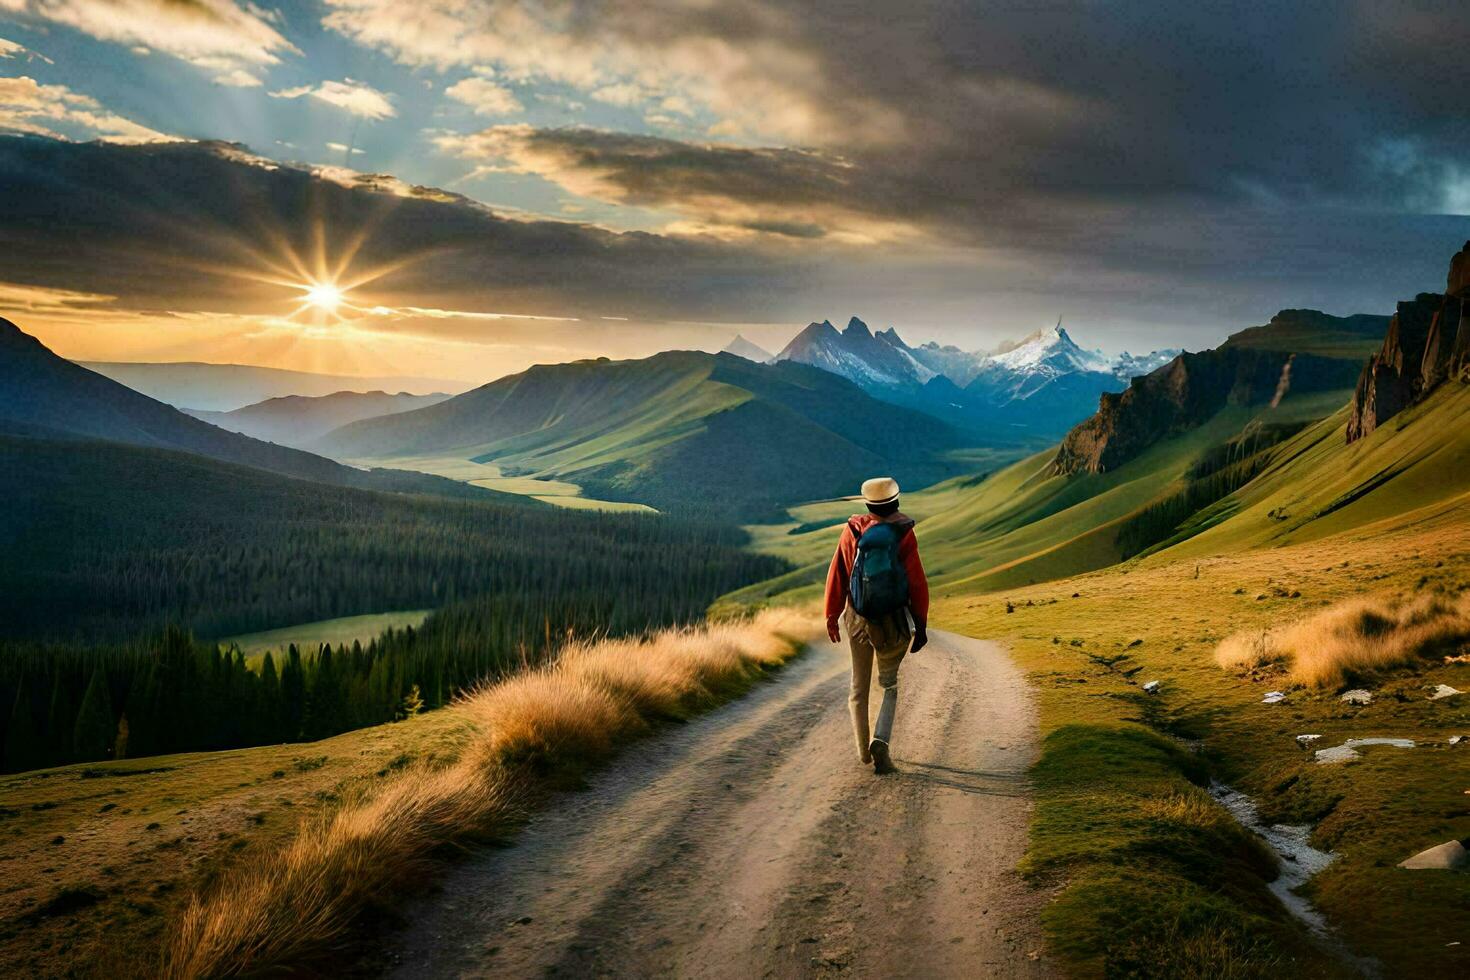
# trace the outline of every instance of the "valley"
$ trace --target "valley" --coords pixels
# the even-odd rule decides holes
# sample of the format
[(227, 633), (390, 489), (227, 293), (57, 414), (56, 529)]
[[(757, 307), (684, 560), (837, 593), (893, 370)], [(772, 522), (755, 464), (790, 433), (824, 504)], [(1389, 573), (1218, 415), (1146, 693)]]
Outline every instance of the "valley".
[[(819, 333), (912, 358), (910, 383), (847, 379), (852, 362), (673, 351), (640, 360), (543, 365), (455, 396), (285, 396), (221, 416), (183, 413), (60, 360), (9, 324), (8, 400), (0, 401), (9, 552), (0, 676), (9, 705), (3, 750), (17, 841), (94, 839), (110, 856), (100, 875), (68, 855), (14, 890), (3, 962), (20, 969), (43, 933), (97, 963), (157, 947), (178, 924), (209, 941), (166, 953), (200, 976), (260, 941), (274, 964), (311, 963), (325, 938), (283, 938), (269, 922), (226, 914), (222, 889), (254, 888), (264, 908), (320, 909), (333, 929), (355, 930), (400, 874), (447, 841), (523, 840), (502, 859), (478, 857), (439, 872), (455, 894), (500, 882), (534, 906), (531, 923), (500, 936), (510, 905), (417, 898), (409, 930), (376, 940), (435, 971), (556, 964), (619, 971), (641, 962), (683, 970), (758, 946), (772, 968), (868, 969), (884, 961), (851, 940), (878, 925), (835, 910), (857, 881), (842, 862), (812, 891), (819, 855), (860, 848), (855, 821), (811, 823), (813, 798), (843, 810), (873, 800), (839, 761), (841, 656), (820, 648), (776, 674), (812, 637), (810, 620), (732, 628), (732, 659), (706, 664), (681, 651), (697, 621), (747, 623), (752, 610), (807, 609), (818, 596), (837, 528), (862, 503), (846, 496), (867, 473), (898, 477), (932, 587), (937, 645), (908, 668), (910, 733), (893, 787), (905, 816), (884, 833), (926, 841), (908, 860), (931, 871), (883, 887), (917, 909), (940, 908), (936, 854), (958, 855), (963, 877), (1005, 883), (942, 901), (971, 914), (899, 920), (898, 932), (956, 933), (934, 971), (996, 958), (1043, 975), (1210, 969), (1228, 975), (1452, 972), (1462, 967), (1459, 877), (1413, 878), (1396, 863), (1465, 831), (1459, 747), (1470, 720), (1458, 689), (1470, 689), (1460, 633), (1420, 653), (1302, 683), (1288, 659), (1262, 654), (1237, 667), (1222, 651), (1356, 601), (1453, 603), (1470, 583), (1463, 296), (1463, 259), (1456, 257), (1445, 294), (1422, 294), (1391, 318), (1292, 310), (1127, 379), (1148, 359), (1095, 360), (1059, 328), (977, 361), (967, 389), (1030, 364), (987, 417), (926, 410), (914, 391), (944, 377), (889, 330)], [(1225, 784), (1250, 796), (1265, 822), (1301, 826), (1327, 866), (1299, 888), (1324, 924), (1283, 918), (1275, 854), (1217, 802)], [(294, 884), (298, 859), (336, 868), (335, 827), (351, 826), (383, 853), (381, 869), (332, 895)], [(711, 842), (784, 815), (793, 821), (793, 875), (774, 876)], [(636, 852), (655, 811), (683, 857), (652, 872), (577, 854), (581, 834)], [(699, 882), (703, 875), (744, 882), (737, 915), (724, 899), (704, 912), (723, 924), (697, 943), (670, 924)], [(811, 714), (820, 743), (773, 758), (746, 720)], [(1096, 410), (1058, 432), (992, 437), (1006, 404), (1067, 420), (1086, 394)], [(587, 677), (597, 696), (552, 694), (582, 651), (622, 651)], [(746, 691), (759, 678), (776, 682), (682, 738), (661, 729)], [(551, 851), (580, 877), (574, 891), (540, 890), (529, 861)], [(1412, 749), (1365, 747), (1343, 764), (1320, 761), (1311, 744), (1397, 739)], [(592, 792), (567, 801), (588, 817), (569, 835), (557, 795), (592, 778)], [(1013, 913), (992, 931), (966, 932), (976, 908), (1002, 903)], [(117, 831), (143, 819), (164, 842), (146, 855)], [(1020, 706), (1029, 718), (1014, 733), (971, 716)], [(441, 824), (407, 801), (422, 793), (458, 815)], [(949, 689), (974, 661), (988, 664), (965, 698)], [(959, 748), (977, 724), (993, 735), (978, 757)], [(630, 670), (676, 671), (677, 695)], [(458, 954), (437, 949), (442, 931), (474, 937)], [(1338, 699), (1347, 683), (1370, 691), (1366, 705)], [(543, 939), (545, 927), (590, 938), (569, 944)], [(111, 955), (97, 944), (104, 929), (126, 937)], [(90, 781), (128, 778), (104, 801)], [(604, 909), (639, 904), (637, 923)], [(618, 762), (624, 742), (658, 736)], [(31, 867), (25, 849), (0, 858)]]
[(536, 476), (507, 476), (498, 464), (467, 459), (452, 455), (392, 456), (372, 458), (344, 458), (344, 464), (365, 469), (392, 468), (432, 474), (502, 493), (521, 495), (545, 504), (568, 508), (616, 512), (655, 512), (648, 504), (625, 501), (599, 500), (585, 496), (580, 486), (566, 481)]
[(1444, 0), (1236, 3), (771, 3), (764, 0), (0, 0), (0, 980), (199, 980), (596, 977), (600, 980), (1447, 980), (1470, 976), (1470, 163), (1470, 16)]

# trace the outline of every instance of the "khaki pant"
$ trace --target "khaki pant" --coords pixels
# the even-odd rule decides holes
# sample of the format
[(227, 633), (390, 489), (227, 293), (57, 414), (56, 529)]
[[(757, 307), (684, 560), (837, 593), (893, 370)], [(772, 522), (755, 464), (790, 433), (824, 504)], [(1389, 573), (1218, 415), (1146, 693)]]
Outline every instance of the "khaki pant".
[(892, 617), (876, 621), (866, 620), (848, 606), (844, 617), (852, 658), (851, 684), (849, 702), (852, 723), (860, 758), (866, 760), (869, 743), (869, 695), (874, 660), (878, 666), (878, 683), (885, 690), (874, 737), (890, 743), (897, 700), (898, 670), (911, 642), (912, 635), (906, 614), (901, 611)]

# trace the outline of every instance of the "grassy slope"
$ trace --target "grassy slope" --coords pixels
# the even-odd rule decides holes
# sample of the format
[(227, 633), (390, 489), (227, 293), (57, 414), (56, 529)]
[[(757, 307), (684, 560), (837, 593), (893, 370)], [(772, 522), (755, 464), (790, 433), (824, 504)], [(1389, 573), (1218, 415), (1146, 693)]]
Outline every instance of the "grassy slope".
[[(341, 970), (342, 909), (311, 908), (308, 913), (269, 918), (275, 924), (291, 923), (289, 938), (264, 932), (231, 902), (280, 868), (291, 845), (314, 842), (344, 822), (367, 834), (361, 845), (386, 861), (364, 856), (367, 869), (338, 868), (340, 890), (362, 889), (362, 878), (390, 878), (392, 896), (415, 888), (435, 856), (460, 850), (488, 828), (455, 821), (441, 827), (423, 806), (430, 791), (470, 793), (476, 772), (506, 780), (512, 795), (492, 800), (491, 839), (515, 825), (527, 805), (570, 783), (629, 740), (736, 696), (798, 651), (817, 624), (779, 612), (765, 620), (659, 633), (648, 644), (637, 638), (594, 642), (563, 651), (563, 663), (504, 680), (449, 708), (315, 742), (72, 766), (0, 777), (0, 976), (157, 976), (162, 948), (174, 942), (172, 975), (192, 975), (178, 960), (198, 954), (192, 942), (176, 944), (181, 917), (192, 897), (224, 907), (223, 932), (287, 946), (255, 951), (257, 966), (267, 972), (329, 964), (328, 972)], [(266, 890), (262, 895), (292, 910), (323, 896), (308, 889)], [(409, 804), (392, 814), (398, 823), (375, 834), (370, 815), (394, 798)], [(245, 964), (233, 951), (215, 960), (207, 975)], [(407, 856), (393, 850), (422, 836), (424, 851)], [(311, 928), (332, 933), (324, 941)]]
[(533, 476), (506, 476), (500, 467), (492, 463), (475, 461), (450, 455), (429, 455), (394, 457), (380, 460), (346, 459), (342, 461), (350, 465), (372, 466), (377, 465), (426, 473), (464, 482), (486, 489), (502, 493), (523, 495), (544, 503), (571, 509), (635, 512), (651, 512), (655, 509), (639, 503), (601, 500), (583, 495), (582, 488), (574, 483)]
[[(1294, 693), (1289, 706), (1260, 705), (1264, 690), (1286, 685), (1281, 676), (1237, 677), (1214, 666), (1214, 646), (1242, 627), (1269, 625), (1363, 591), (1470, 588), (1470, 388), (1451, 385), (1353, 446), (1345, 445), (1343, 392), (1288, 400), (1277, 410), (1228, 409), (1202, 429), (1170, 441), (1112, 473), (1064, 481), (1045, 476), (1042, 453), (969, 487), (952, 481), (905, 501), (924, 518), (917, 531), (936, 586), (935, 622), (972, 635), (1006, 639), (1042, 692), (1045, 757), (1035, 773), (1039, 803), (1026, 870), (1064, 885), (1046, 916), (1054, 943), (1083, 973), (1140, 971), (1166, 975), (1334, 974), (1344, 966), (1308, 943), (1302, 929), (1272, 924), (1282, 916), (1263, 886), (1272, 869), (1199, 786), (1213, 772), (1259, 798), (1268, 821), (1319, 823), (1316, 842), (1343, 857), (1309, 887), (1313, 897), (1358, 953), (1381, 959), (1396, 976), (1466, 968), (1466, 946), (1448, 946), (1470, 931), (1470, 876), (1410, 875), (1393, 867), (1401, 858), (1449, 838), (1470, 836), (1470, 756), (1449, 755), (1445, 738), (1470, 731), (1470, 697), (1428, 703), (1423, 686), (1443, 682), (1470, 691), (1470, 665), (1452, 665), (1380, 678), (1377, 704), (1348, 710), (1331, 694)], [(1183, 534), (1144, 557), (1118, 565), (1110, 523), (1169, 489), (1196, 454), (1238, 432), (1252, 414), (1277, 420), (1322, 419), (1272, 450), (1269, 467), (1241, 490), (1194, 516)], [(847, 507), (825, 502), (792, 511), (814, 528), (784, 540), (771, 527), (756, 534), (758, 547), (813, 565), (725, 598), (732, 605), (811, 598), (834, 531), (818, 526)], [(1322, 733), (1329, 745), (1349, 736), (1404, 735), (1431, 743), (1427, 749), (1330, 768), (1312, 765), (1293, 740), (1300, 733)], [(1202, 756), (1178, 751), (1179, 737), (1202, 740)], [(1165, 682), (1160, 697), (1146, 697), (1139, 686), (1151, 678)]]
[[(1209, 529), (1159, 553), (1087, 575), (995, 591), (984, 577), (948, 585), (936, 605), (935, 621), (970, 634), (1006, 639), (1039, 688), (1047, 740), (1038, 774), (1038, 808), (1027, 869), (1066, 877), (1062, 897), (1046, 913), (1052, 941), (1084, 971), (1125, 969), (1140, 953), (1189, 946), (1213, 970), (1261, 972), (1332, 970), (1331, 963), (1303, 952), (1299, 935), (1256, 932), (1261, 879), (1196, 787), (1198, 762), (1168, 758), (1173, 736), (1199, 740), (1212, 771), (1258, 798), (1267, 821), (1318, 823), (1315, 842), (1342, 855), (1308, 890), (1357, 953), (1380, 959), (1392, 975), (1450, 974), (1470, 968), (1470, 950), (1452, 944), (1470, 933), (1470, 876), (1402, 872), (1396, 862), (1445, 839), (1470, 836), (1470, 758), (1445, 745), (1450, 734), (1470, 734), (1470, 698), (1428, 702), (1424, 688), (1439, 682), (1470, 690), (1470, 664), (1440, 665), (1366, 680), (1380, 695), (1368, 708), (1347, 708), (1332, 693), (1293, 692), (1288, 705), (1261, 705), (1263, 691), (1286, 685), (1279, 673), (1240, 678), (1215, 666), (1211, 656), (1220, 638), (1243, 628), (1272, 625), (1352, 594), (1470, 588), (1470, 434), (1465, 431), (1470, 389), (1443, 389), (1357, 445), (1344, 444), (1341, 416), (1333, 416), (1277, 448), (1271, 469), (1211, 510)], [(1318, 767), (1294, 743), (1299, 733), (1321, 733), (1327, 746), (1350, 736), (1391, 735), (1418, 738), (1426, 747), (1393, 755), (1371, 750), (1363, 761), (1340, 767)], [(1269, 940), (1231, 960), (1222, 953), (1245, 933)], [(1212, 880), (1240, 893), (1222, 904), (1200, 889)], [(1130, 927), (1146, 907), (1159, 927)], [(1164, 682), (1157, 698), (1141, 693), (1142, 681)], [(1215, 859), (1194, 861), (1201, 847)]]
[[(345, 426), (319, 443), (324, 449), (347, 458), (380, 460), (429, 454), (496, 464), (502, 477), (521, 476), (580, 485), (593, 497), (647, 503), (660, 508), (697, 506), (724, 513), (762, 514), (775, 505), (847, 488), (867, 473), (889, 469), (910, 482), (932, 481), (962, 469), (973, 457), (944, 458), (960, 448), (960, 435), (929, 416), (881, 403), (837, 376), (795, 364), (760, 366), (729, 356), (668, 352), (641, 361), (593, 361), (538, 367), (427, 409)], [(741, 472), (744, 481), (729, 480), (731, 472)]]
[[(1012, 587), (1105, 567), (1122, 558), (1115, 539), (1118, 522), (1174, 485), (1199, 453), (1232, 437), (1255, 417), (1281, 422), (1327, 416), (1346, 399), (1347, 392), (1332, 392), (1287, 399), (1277, 408), (1228, 407), (1200, 428), (1152, 447), (1135, 460), (1111, 472), (1064, 478), (1048, 474), (1054, 448), (1032, 455), (983, 480), (957, 478), (905, 497), (904, 509), (920, 520), (916, 530), (930, 581), (944, 591), (973, 592)], [(721, 606), (804, 600), (816, 596), (836, 532), (822, 527), (783, 539), (778, 526), (753, 528), (755, 547), (803, 565), (781, 578), (752, 586), (724, 598)], [(792, 514), (810, 522), (830, 518), (844, 507), (824, 504), (792, 510)]]
[[(176, 755), (68, 767), (0, 777), (0, 944), (0, 976), (129, 975), (156, 958), (167, 921), (177, 912), (191, 887), (212, 879), (224, 867), (261, 858), (294, 835), (298, 823), (376, 786), (409, 762), (452, 761), (473, 730), (463, 712), (451, 708), (422, 715), (410, 721), (356, 731), (318, 742)], [(46, 908), (67, 893), (92, 903), (72, 910)]]
[(280, 653), (294, 643), (305, 655), (313, 654), (323, 642), (332, 646), (351, 646), (355, 640), (365, 645), (388, 630), (401, 630), (407, 627), (419, 628), (432, 610), (421, 609), (335, 618), (224, 638), (218, 641), (222, 647), (236, 646), (252, 660), (272, 651), (279, 662)]
[[(1459, 513), (1463, 498), (1352, 532), (1275, 549), (1179, 561), (1161, 555), (1134, 565), (1002, 592), (940, 599), (934, 621), (969, 634), (1005, 640), (1038, 687), (1046, 742), (1042, 772), (1061, 770), (1060, 779), (1040, 779), (1029, 869), (1065, 875), (1070, 891), (1049, 911), (1047, 925), (1060, 949), (1086, 947), (1085, 968), (1099, 952), (1123, 956), (1096, 937), (1097, 911), (1083, 900), (1098, 882), (1148, 872), (1183, 842), (1214, 839), (1220, 811), (1203, 808), (1170, 838), (1158, 816), (1192, 795), (1188, 765), (1149, 765), (1146, 777), (1093, 782), (1099, 762), (1069, 769), (1061, 763), (1078, 754), (1055, 733), (1081, 729), (1101, 741), (1129, 731), (1202, 740), (1204, 757), (1221, 777), (1258, 798), (1268, 821), (1319, 823), (1315, 843), (1343, 854), (1309, 889), (1312, 897), (1358, 952), (1377, 957), (1403, 977), (1470, 965), (1463, 947), (1445, 946), (1470, 932), (1470, 877), (1400, 872), (1393, 864), (1427, 846), (1470, 834), (1470, 758), (1444, 746), (1449, 734), (1470, 733), (1470, 702), (1427, 702), (1423, 686), (1441, 682), (1470, 690), (1470, 667), (1459, 663), (1378, 681), (1379, 702), (1362, 709), (1344, 707), (1333, 693), (1294, 692), (1286, 705), (1261, 705), (1263, 692), (1284, 686), (1280, 677), (1242, 678), (1217, 668), (1211, 659), (1217, 641), (1238, 629), (1269, 625), (1362, 591), (1418, 589), (1421, 578), (1453, 588), (1470, 587), (1470, 528)], [(1300, 733), (1322, 733), (1324, 746), (1354, 735), (1408, 736), (1434, 744), (1394, 755), (1370, 749), (1364, 761), (1339, 768), (1317, 767), (1293, 742)], [(1138, 896), (1114, 896), (1122, 910), (1163, 902), (1162, 920), (1172, 929), (1209, 909), (1163, 898), (1183, 885), (1165, 880)], [(1109, 752), (1120, 768), (1142, 767), (1135, 745)], [(1140, 691), (1148, 680), (1161, 680), (1162, 692), (1152, 699)], [(1263, 950), (1256, 966), (1267, 966), (1278, 950)], [(1204, 934), (1221, 923), (1206, 914)], [(1163, 930), (1151, 938), (1168, 944)]]

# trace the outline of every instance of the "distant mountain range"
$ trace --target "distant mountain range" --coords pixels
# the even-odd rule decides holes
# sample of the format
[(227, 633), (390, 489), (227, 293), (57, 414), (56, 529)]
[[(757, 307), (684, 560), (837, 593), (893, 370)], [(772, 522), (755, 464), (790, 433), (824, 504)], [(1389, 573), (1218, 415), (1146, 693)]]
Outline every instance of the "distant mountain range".
[(0, 319), (0, 433), (43, 439), (95, 439), (142, 447), (179, 450), (313, 482), (358, 488), (492, 499), (506, 496), (454, 481), (405, 470), (360, 470), (311, 453), (265, 442), (211, 425), (57, 355), (8, 320)]
[(863, 478), (889, 473), (908, 486), (921, 486), (964, 469), (948, 455), (968, 442), (957, 430), (926, 414), (878, 400), (844, 378), (797, 362), (761, 364), (735, 354), (670, 351), (639, 360), (613, 361), (602, 359), (538, 366), (426, 408), (349, 424), (320, 439), (313, 447), (339, 458), (389, 459), (433, 454), (495, 463), (504, 474), (558, 479), (579, 484), (591, 497), (647, 503), (660, 509), (743, 517), (770, 515), (778, 505), (856, 492)]
[(439, 403), (452, 396), (444, 393), (417, 395), (405, 393), (339, 391), (328, 395), (314, 397), (295, 395), (273, 398), (229, 412), (218, 412), (183, 409), (186, 413), (224, 429), (282, 445), (303, 448), (316, 439), (335, 429), (352, 422), (416, 409)]
[(1125, 353), (1114, 359), (1079, 347), (1060, 324), (993, 352), (967, 352), (955, 347), (930, 343), (911, 348), (892, 327), (874, 334), (863, 321), (854, 316), (840, 332), (828, 320), (808, 325), (775, 358), (809, 364), (843, 376), (881, 398), (922, 410), (999, 442), (1058, 435), (1096, 409), (1101, 393), (1121, 390), (1131, 377), (1146, 373), (1176, 357), (1178, 350), (1163, 350), (1140, 356)]
[(750, 341), (742, 335), (737, 335), (722, 351), (759, 363), (769, 363), (774, 359), (774, 355)]
[(81, 366), (174, 407), (202, 411), (229, 412), (273, 398), (295, 395), (317, 397), (345, 391), (352, 392), (394, 391), (415, 394), (442, 392), (458, 393), (469, 387), (465, 382), (413, 377), (362, 377), (316, 373), (246, 365), (193, 362), (78, 362)]

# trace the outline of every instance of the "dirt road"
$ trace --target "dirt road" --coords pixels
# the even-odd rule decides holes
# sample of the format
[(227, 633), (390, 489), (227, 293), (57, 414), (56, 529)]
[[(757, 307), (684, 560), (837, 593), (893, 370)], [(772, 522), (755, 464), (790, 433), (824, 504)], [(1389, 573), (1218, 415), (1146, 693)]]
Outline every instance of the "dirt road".
[(636, 746), (593, 780), (590, 790), (562, 796), (535, 817), (514, 847), (476, 857), (450, 871), (439, 892), (407, 909), (412, 924), (395, 951), (396, 970), (404, 976), (663, 976), (733, 978), (844, 975), (859, 977), (1030, 977), (1051, 975), (1034, 922), (1038, 902), (1012, 870), (1024, 847), (1028, 803), (1023, 775), (1035, 754), (1035, 719), (1024, 678), (996, 645), (935, 632), (928, 647), (905, 661), (893, 748), (900, 774), (880, 778), (858, 763), (846, 716), (847, 648), (821, 644), (740, 701)]

